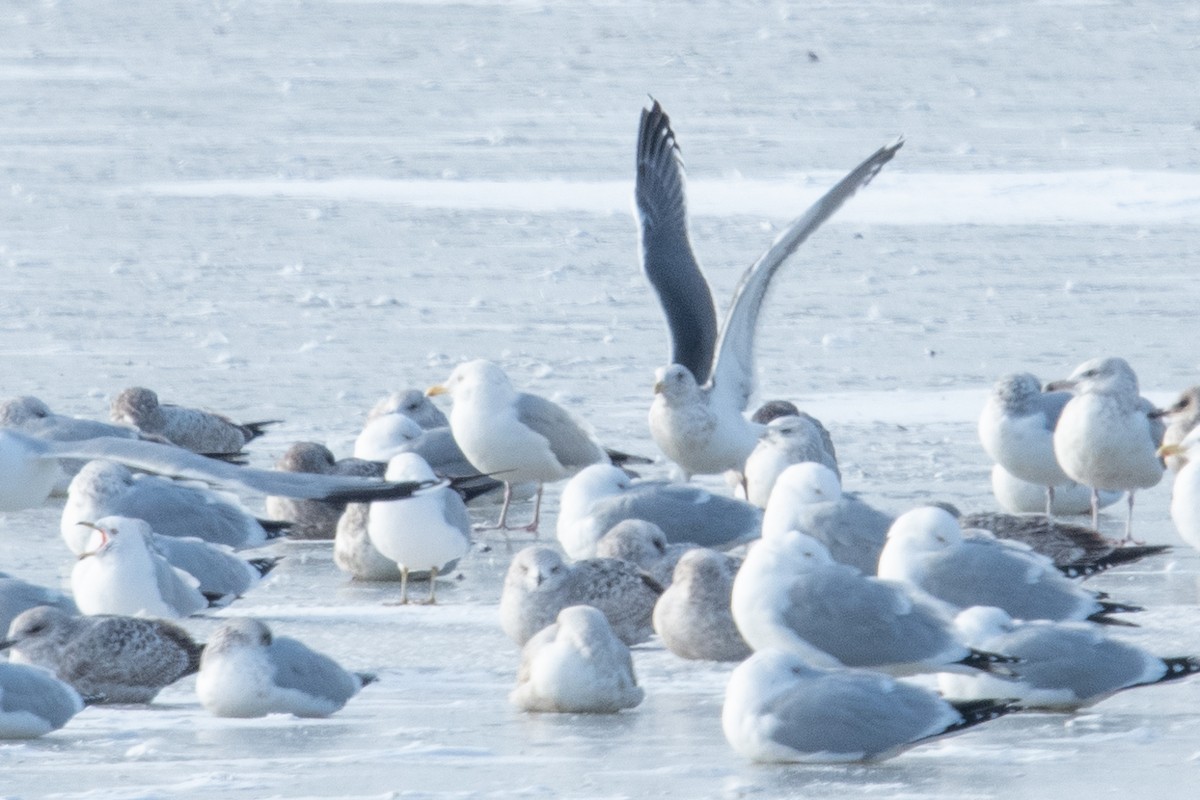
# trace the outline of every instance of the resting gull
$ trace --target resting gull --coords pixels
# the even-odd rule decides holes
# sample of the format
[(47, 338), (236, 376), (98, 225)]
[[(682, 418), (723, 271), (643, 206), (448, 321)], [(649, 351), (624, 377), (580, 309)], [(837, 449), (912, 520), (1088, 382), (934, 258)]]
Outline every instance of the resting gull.
[(13, 619), (26, 610), (39, 606), (52, 606), (71, 614), (79, 614), (78, 609), (72, 599), (61, 591), (29, 582), (0, 571), (0, 632), (7, 631)]
[(772, 277), (789, 256), (857, 190), (868, 183), (901, 147), (901, 141), (881, 149), (867, 159), (781, 232), (772, 245), (743, 275), (722, 327), (718, 330), (712, 295), (692, 251), (687, 226), (683, 167), (679, 149), (668, 117), (657, 101), (642, 111), (637, 145), (635, 194), (643, 271), (659, 296), (671, 335), (671, 363), (657, 370), (649, 422), (652, 436), (667, 457), (678, 465), (686, 475), (740, 471), (757, 443), (761, 427), (742, 416), (754, 389), (753, 342), (757, 320)]
[(111, 403), (110, 418), (115, 422), (129, 424), (146, 433), (158, 435), (180, 446), (197, 453), (234, 453), (239, 451), (249, 442), (265, 433), (265, 427), (280, 422), (275, 420), (246, 423), (238, 423), (221, 414), (209, 411), (170, 404), (160, 403), (157, 393), (143, 387), (129, 387), (121, 392)]
[(771, 492), (781, 473), (791, 465), (807, 462), (817, 462), (831, 470), (839, 481), (841, 477), (832, 440), (828, 432), (818, 420), (806, 414), (780, 416), (771, 420), (757, 445), (746, 461), (743, 471), (747, 501), (761, 508), (766, 508)]
[(69, 685), (57, 679), (45, 669), (22, 664), (0, 662), (0, 739), (22, 739), (39, 737), (62, 727), (84, 708), (85, 700)]
[[(298, 499), (282, 496), (268, 496), (266, 500), (267, 515), (272, 519), (288, 523), (288, 537), (295, 539), (330, 539), (334, 537), (338, 521), (345, 508), (345, 503)], [(282, 471), (330, 475), (346, 475), (381, 479), (387, 467), (385, 463), (359, 458), (336, 459), (328, 448), (316, 442), (295, 442), (276, 463), (275, 468)]]
[(739, 632), (733, 619), (730, 604), (732, 587), (738, 564), (729, 556), (704, 548), (694, 548), (685, 553), (676, 566), (671, 582), (655, 605), (652, 624), (663, 643), (672, 653), (687, 659), (721, 661), (741, 661), (752, 652)]

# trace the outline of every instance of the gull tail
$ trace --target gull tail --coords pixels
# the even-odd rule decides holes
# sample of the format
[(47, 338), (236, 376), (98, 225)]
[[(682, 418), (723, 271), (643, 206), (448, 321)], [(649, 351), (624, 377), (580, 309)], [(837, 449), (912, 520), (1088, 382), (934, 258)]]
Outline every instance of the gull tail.
[(952, 724), (934, 736), (939, 736), (964, 730), (979, 724), (996, 719), (1007, 714), (1023, 710), (1016, 699), (1010, 698), (1003, 699), (987, 699), (971, 701), (951, 701), (951, 704), (962, 717), (960, 721)]
[(266, 420), (246, 423), (241, 423), (239, 426), (242, 430), (247, 442), (251, 441), (262, 436), (267, 432), (265, 428), (272, 425), (280, 424), (283, 420)]
[(953, 663), (996, 675), (1000, 677), (1016, 677), (1018, 673), (1012, 669), (1010, 665), (1022, 663), (1023, 659), (996, 653), (970, 648), (970, 654), (964, 658)]
[(1136, 546), (1119, 547), (1095, 560), (1065, 565), (1059, 565), (1058, 569), (1068, 578), (1078, 578), (1085, 579), (1114, 567), (1139, 561), (1146, 557), (1167, 552), (1172, 548), (1168, 545), (1144, 545)]
[(248, 559), (247, 563), (257, 571), (260, 577), (264, 577), (274, 569), (281, 561), (283, 557), (265, 557), (263, 558)]
[(1193, 675), (1200, 672), (1200, 658), (1188, 656), (1170, 657), (1162, 659), (1167, 671), (1162, 677), (1150, 683), (1160, 683), (1175, 680)]

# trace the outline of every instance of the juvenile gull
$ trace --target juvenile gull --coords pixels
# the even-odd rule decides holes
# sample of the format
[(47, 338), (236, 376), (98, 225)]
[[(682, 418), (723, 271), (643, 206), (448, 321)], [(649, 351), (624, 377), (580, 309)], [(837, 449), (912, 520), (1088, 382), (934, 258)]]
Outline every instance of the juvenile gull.
[(1172, 497), (1170, 509), (1171, 518), (1180, 537), (1194, 548), (1200, 549), (1200, 429), (1195, 429), (1178, 444), (1163, 445), (1161, 451), (1163, 455), (1182, 457), (1184, 464), (1176, 474), (1172, 488)]
[(839, 481), (841, 477), (833, 444), (828, 432), (818, 420), (806, 414), (777, 417), (769, 422), (760, 440), (746, 461), (743, 471), (747, 501), (761, 508), (766, 508), (772, 489), (781, 473), (791, 465), (807, 462), (816, 462), (830, 469)]
[(509, 695), (510, 702), (522, 710), (533, 712), (588, 713), (612, 713), (639, 705), (645, 694), (637, 685), (629, 648), (617, 638), (603, 613), (590, 606), (576, 605), (560, 610), (555, 623), (543, 629), (524, 644), (516, 688)]
[(584, 469), (567, 483), (561, 495), (557, 529), (558, 539), (569, 556), (576, 559), (594, 556), (597, 541), (615, 525), (627, 519), (642, 519), (658, 525), (671, 543), (688, 542), (718, 549), (730, 548), (755, 538), (761, 533), (761, 511), (745, 502), (715, 494), (696, 486), (678, 483), (632, 479), (619, 468), (609, 465), (594, 465)]
[(208, 608), (211, 601), (200, 592), (198, 580), (182, 570), (174, 567), (154, 549), (150, 526), (141, 520), (119, 517), (106, 517), (93, 525), (95, 534), (72, 570), (71, 580), (72, 592), (79, 609), (85, 614), (112, 614), (166, 618), (186, 617)]
[(663, 530), (654, 523), (639, 519), (627, 519), (612, 527), (596, 544), (595, 552), (590, 557), (619, 559), (633, 564), (648, 574), (664, 587), (670, 584), (677, 563), (684, 554), (698, 546), (690, 543), (669, 543)]
[(1108, 614), (1141, 610), (1137, 607), (1107, 601), (1073, 583), (1059, 571), (1051, 560), (1018, 543), (996, 539), (982, 530), (967, 538), (953, 516), (942, 508), (924, 507), (901, 514), (889, 531), (886, 544), (880, 556), (878, 574), (882, 578), (909, 582), (959, 610), (976, 605), (997, 606), (1016, 618), (1064, 621), (1089, 619), (1096, 622), (1115, 623)]
[(1054, 430), (1064, 407), (1073, 398), (1067, 391), (1043, 391), (1040, 381), (1029, 372), (1006, 374), (993, 387), (978, 423), (978, 434), (984, 449), (993, 460), (1014, 476), (1024, 481), (1036, 484), (1044, 489), (1046, 515), (1053, 514), (1056, 486), (1072, 482), (1060, 466), (1054, 452)]
[[(1012, 514), (1044, 513), (1048, 495), (1046, 487), (1024, 481), (1011, 474), (997, 463), (991, 471), (991, 484), (994, 497), (1001, 508)], [(1052, 514), (1057, 515), (1090, 514), (1092, 493), (1090, 488), (1069, 480), (1053, 487)], [(1105, 508), (1124, 498), (1124, 492), (1114, 491), (1101, 491), (1099, 495), (1100, 507)]]
[(514, 484), (529, 481), (538, 482), (533, 521), (523, 529), (533, 532), (538, 530), (543, 483), (566, 479), (590, 464), (608, 462), (603, 449), (563, 408), (537, 395), (516, 391), (502, 368), (483, 359), (458, 364), (444, 384), (432, 387), (426, 392), (431, 395), (448, 393), (453, 401), (450, 420), (454, 438), (472, 464), (482, 472), (495, 476), (505, 482), (505, 499), (497, 526), (508, 531), (507, 516)]
[(642, 269), (657, 294), (667, 320), (671, 342), (671, 363), (657, 370), (649, 423), (653, 438), (666, 455), (688, 475), (740, 471), (756, 445), (761, 427), (742, 416), (754, 389), (753, 342), (757, 320), (772, 277), (789, 256), (858, 189), (867, 184), (894, 155), (901, 143), (882, 148), (861, 164), (780, 233), (769, 249), (744, 273), (720, 331), (711, 293), (692, 251), (687, 227), (683, 164), (669, 118), (656, 101), (642, 112), (637, 145), (635, 191)]
[(554, 549), (532, 546), (519, 551), (514, 557), (507, 571), (499, 607), (501, 625), (506, 634), (519, 645), (523, 645), (537, 632), (554, 622), (560, 610), (573, 605), (590, 605), (604, 613), (618, 638), (629, 646), (649, 639), (653, 632), (651, 619), (655, 603), (663, 588), (631, 564), (614, 559), (588, 559), (568, 565)]
[(942, 605), (904, 584), (864, 575), (853, 567), (833, 561), (825, 547), (811, 537), (794, 531), (761, 541), (752, 546), (733, 583), (731, 602), (733, 618), (745, 641), (756, 651), (771, 648), (791, 650), (812, 664), (825, 667), (863, 667), (899, 676), (948, 670), (1010, 671), (1005, 665), (1016, 660), (970, 648), (957, 639), (951, 618)]
[[(1181, 443), (1200, 421), (1200, 386), (1193, 386), (1184, 390), (1177, 401), (1164, 409), (1153, 412), (1151, 416), (1165, 420), (1167, 424), (1162, 439), (1162, 445), (1176, 445)], [(1187, 459), (1181, 453), (1167, 456), (1165, 460), (1167, 467), (1177, 472), (1185, 465)]]
[(0, 649), (8, 648), (13, 661), (46, 668), (85, 696), (95, 696), (105, 703), (150, 703), (161, 689), (198, 670), (203, 647), (179, 626), (163, 620), (109, 615), (76, 617), (53, 607), (39, 607), (22, 613), (12, 624)]
[(1110, 357), (1090, 360), (1077, 367), (1069, 378), (1056, 384), (1060, 387), (1073, 389), (1076, 395), (1064, 408), (1054, 433), (1054, 452), (1067, 477), (1093, 488), (1093, 527), (1099, 527), (1099, 490), (1128, 491), (1128, 511), (1125, 540), (1132, 540), (1132, 517), (1135, 493), (1139, 489), (1152, 487), (1161, 480), (1164, 467), (1156, 452), (1164, 433), (1162, 421), (1150, 416), (1155, 407), (1140, 396), (1136, 374), (1122, 358)]
[(52, 606), (70, 614), (78, 614), (78, 608), (69, 596), (57, 590), (35, 584), (0, 571), (0, 631), (7, 631), (13, 620), (24, 611), (39, 606)]
[(835, 561), (853, 566), (867, 574), (874, 574), (880, 553), (893, 517), (872, 507), (855, 497), (843, 494), (836, 474), (824, 465), (812, 462), (806, 462), (787, 467), (780, 475), (769, 498), (763, 520), (763, 537), (768, 538), (796, 530), (815, 538), (825, 546)]
[[(471, 520), (462, 499), (450, 487), (442, 487), (405, 500), (373, 503), (368, 508), (366, 526), (370, 542), (383, 555), (397, 564), (401, 574), (400, 604), (408, 604), (408, 580), (411, 572), (428, 572), (430, 577), (430, 590), (426, 604), (436, 603), (436, 580), (440, 571), (449, 572), (470, 547)], [(435, 481), (434, 473), (427, 463), (414, 453), (400, 453), (390, 460), (385, 477), (393, 481)]]
[[(345, 503), (298, 499), (282, 496), (268, 496), (266, 500), (266, 510), (270, 518), (288, 523), (288, 537), (296, 539), (330, 539), (334, 537), (338, 521), (345, 508)], [(358, 458), (336, 459), (328, 448), (316, 442), (295, 442), (274, 465), (277, 470), (315, 474), (356, 476), (374, 478), (382, 478), (386, 468), (385, 463)]]
[(182, 448), (153, 442), (104, 437), (79, 441), (57, 442), (33, 437), (11, 429), (0, 429), (0, 512), (40, 506), (48, 496), (58, 473), (57, 462), (61, 459), (109, 460), (154, 473), (241, 488), (264, 494), (348, 502), (365, 502), (409, 496), (427, 487), (411, 484), (394, 484), (357, 477), (269, 471), (235, 465), (192, 453)]
[(76, 691), (44, 669), (27, 665), (0, 662), (0, 739), (22, 739), (39, 737), (62, 727), (84, 707), (85, 702)]
[(301, 717), (325, 717), (341, 709), (362, 687), (375, 680), (373, 675), (348, 672), (330, 658), (289, 637), (275, 637), (264, 623), (252, 618), (229, 618), (211, 635), (202, 655), (196, 688), (201, 704), (217, 717), (260, 717), (273, 713), (288, 713)]
[(1108, 637), (1100, 627), (1085, 623), (1057, 623), (1045, 621), (1015, 621), (1002, 610), (992, 607), (972, 607), (961, 612), (956, 619), (956, 627), (965, 640), (978, 647), (1000, 650), (1022, 659), (1017, 678), (1001, 682), (989, 676), (939, 675), (939, 688), (948, 696), (968, 700), (994, 696), (997, 691), (1017, 699), (1023, 707), (1071, 711), (1094, 704), (1124, 689), (1171, 681), (1200, 672), (1200, 660), (1194, 657), (1161, 658), (1143, 649)]
[[(333, 557), (336, 566), (356, 580), (367, 581), (397, 581), (401, 579), (400, 569), (396, 562), (382, 555), (371, 542), (367, 526), (371, 504), (353, 503), (347, 506), (338, 523), (333, 546)], [(428, 577), (411, 571), (409, 578)]]
[(653, 626), (666, 647), (674, 654), (687, 659), (722, 661), (740, 661), (750, 655), (751, 651), (735, 625), (730, 606), (731, 591), (736, 570), (729, 556), (701, 547), (686, 552), (675, 567), (673, 579), (656, 604), (653, 615)]
[(722, 716), (722, 727), (729, 744), (742, 756), (759, 762), (834, 762), (875, 761), (888, 758), (914, 745), (963, 730), (1020, 709), (1004, 699), (959, 703), (946, 701), (930, 690), (898, 681), (878, 673), (853, 670), (826, 670), (811, 666), (795, 653), (769, 649), (757, 652), (734, 670), (726, 690)]
[(114, 422), (129, 424), (146, 433), (159, 435), (182, 447), (197, 453), (234, 453), (240, 451), (246, 444), (265, 433), (265, 427), (280, 422), (275, 420), (246, 423), (238, 423), (221, 414), (200, 409), (161, 403), (156, 393), (143, 387), (128, 387), (111, 402), (110, 417)]

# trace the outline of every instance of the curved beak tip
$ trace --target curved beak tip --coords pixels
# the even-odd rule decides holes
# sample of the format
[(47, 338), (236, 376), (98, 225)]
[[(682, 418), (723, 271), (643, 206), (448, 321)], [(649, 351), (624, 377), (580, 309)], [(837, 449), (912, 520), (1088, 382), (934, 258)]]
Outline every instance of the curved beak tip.
[(427, 397), (431, 397), (446, 394), (448, 390), (443, 384), (438, 384), (430, 387), (424, 392)]

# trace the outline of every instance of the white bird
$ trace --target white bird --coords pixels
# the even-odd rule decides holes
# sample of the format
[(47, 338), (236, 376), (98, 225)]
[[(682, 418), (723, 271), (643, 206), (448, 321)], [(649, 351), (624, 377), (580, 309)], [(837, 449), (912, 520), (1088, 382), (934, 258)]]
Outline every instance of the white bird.
[[(1001, 509), (1013, 514), (1025, 514), (1044, 513), (1047, 500), (1047, 487), (1023, 481), (1010, 473), (998, 464), (994, 464), (991, 474), (991, 484), (993, 495)], [(1067, 515), (1090, 514), (1093, 491), (1088, 487), (1069, 480), (1064, 483), (1053, 486), (1052, 515)], [(1100, 508), (1105, 508), (1124, 498), (1124, 492), (1100, 491), (1099, 496)]]
[(154, 549), (150, 526), (142, 520), (119, 517), (106, 517), (93, 524), (94, 536), (72, 570), (71, 587), (76, 603), (83, 614), (111, 614), (165, 618), (187, 617), (209, 607), (210, 601), (199, 591), (199, 580), (182, 570), (174, 567)]
[(1054, 452), (1054, 430), (1063, 409), (1073, 396), (1067, 391), (1043, 391), (1040, 381), (1031, 373), (1013, 373), (1002, 376), (992, 388), (978, 423), (978, 433), (984, 449), (992, 459), (1015, 477), (1043, 488), (1045, 493), (1045, 511), (1048, 516), (1053, 514), (1056, 486), (1072, 482), (1058, 462)]
[[(334, 537), (338, 521), (345, 509), (346, 503), (298, 499), (282, 496), (267, 496), (266, 501), (267, 514), (272, 519), (288, 523), (288, 537), (295, 539), (330, 539)], [(316, 442), (295, 442), (276, 463), (275, 468), (283, 471), (330, 475), (347, 475), (374, 478), (382, 478), (386, 469), (386, 460), (382, 463), (361, 458), (336, 459), (328, 448)]]
[(1142, 610), (1138, 607), (1107, 601), (1078, 586), (1062, 574), (1050, 559), (1021, 544), (996, 538), (984, 531), (973, 531), (971, 537), (966, 537), (957, 520), (946, 510), (934, 507), (922, 507), (903, 513), (893, 524), (879, 559), (878, 575), (882, 578), (908, 582), (959, 610), (976, 605), (997, 606), (1016, 618), (1064, 621), (1089, 619), (1096, 622), (1115, 623), (1108, 615), (1121, 612)]
[(865, 575), (853, 567), (833, 561), (823, 545), (811, 537), (794, 531), (761, 541), (752, 546), (733, 583), (731, 602), (733, 618), (745, 641), (756, 651), (771, 648), (791, 650), (812, 664), (824, 667), (863, 667), (899, 676), (962, 669), (1006, 672), (1014, 659), (970, 648), (957, 639), (950, 613), (938, 602), (907, 585)]
[[(1162, 445), (1175, 445), (1181, 443), (1200, 421), (1200, 386), (1193, 386), (1184, 390), (1177, 401), (1168, 407), (1153, 412), (1150, 416), (1164, 419), (1167, 423), (1162, 440)], [(1186, 459), (1180, 454), (1168, 456), (1165, 460), (1167, 467), (1177, 472), (1185, 465)]]
[(703, 548), (694, 548), (685, 553), (676, 566), (672, 580), (655, 605), (652, 623), (662, 642), (672, 653), (687, 659), (722, 661), (741, 661), (752, 652), (739, 632), (733, 619), (730, 604), (733, 581), (738, 566), (730, 556)]
[(423, 436), (425, 431), (419, 424), (407, 415), (397, 412), (378, 415), (368, 419), (355, 441), (353, 452), (354, 458), (385, 463), (394, 455), (405, 450), (409, 445)]
[(807, 462), (817, 462), (831, 470), (840, 482), (841, 477), (833, 444), (828, 432), (818, 420), (806, 414), (780, 416), (771, 420), (755, 448), (747, 459), (743, 471), (747, 501), (761, 508), (766, 508), (772, 490), (781, 473), (791, 465)]
[(1171, 518), (1180, 537), (1193, 548), (1200, 549), (1200, 427), (1185, 436), (1182, 441), (1176, 444), (1164, 444), (1159, 450), (1165, 456), (1179, 458), (1184, 464), (1176, 474), (1172, 488), (1170, 511)]
[(93, 696), (102, 703), (150, 703), (161, 689), (198, 670), (203, 646), (194, 641), (183, 628), (164, 620), (111, 615), (75, 616), (55, 608), (43, 606), (26, 611), (13, 622), (0, 649), (9, 649), (13, 662), (37, 665), (50, 670), (85, 696)]
[(1127, 362), (1120, 358), (1110, 357), (1090, 360), (1080, 365), (1068, 379), (1054, 383), (1054, 387), (1072, 389), (1076, 395), (1063, 410), (1053, 436), (1055, 457), (1069, 478), (1093, 488), (1093, 527), (1099, 527), (1099, 490), (1128, 491), (1128, 511), (1125, 540), (1132, 540), (1132, 515), (1136, 490), (1155, 486), (1161, 479), (1164, 467), (1156, 452), (1164, 433), (1161, 420), (1151, 417), (1156, 407), (1140, 396), (1137, 377)]
[(590, 606), (576, 604), (560, 611), (554, 624), (547, 626), (524, 644), (516, 688), (509, 695), (510, 701), (521, 710), (535, 712), (588, 713), (613, 713), (639, 705), (645, 693), (637, 684), (629, 648), (616, 636), (603, 613)]
[(523, 645), (540, 630), (554, 622), (561, 610), (574, 605), (590, 605), (604, 613), (617, 636), (629, 646), (649, 639), (653, 632), (652, 619), (654, 606), (663, 588), (633, 565), (614, 559), (588, 559), (568, 565), (557, 551), (546, 547), (531, 546), (519, 551), (514, 557), (506, 574), (499, 606), (501, 625), (506, 634), (519, 645)]
[(516, 391), (501, 367), (485, 360), (475, 360), (458, 365), (446, 381), (427, 390), (428, 395), (449, 394), (453, 402), (449, 423), (455, 440), (472, 464), (482, 472), (505, 481), (505, 499), (497, 526), (508, 531), (507, 518), (513, 485), (529, 481), (538, 482), (533, 521), (523, 529), (535, 533), (538, 527), (543, 484), (570, 477), (588, 465), (609, 461), (605, 451), (563, 408), (537, 395)]
[(768, 500), (763, 519), (762, 536), (767, 539), (795, 530), (808, 535), (822, 543), (836, 561), (853, 566), (867, 574), (873, 574), (893, 517), (872, 507), (854, 496), (843, 494), (837, 475), (826, 466), (812, 461), (788, 466), (779, 476)]
[(39, 737), (62, 727), (84, 708), (85, 702), (78, 692), (43, 668), (20, 664), (0, 662), (0, 739), (23, 739)]
[(642, 110), (637, 147), (635, 191), (642, 267), (664, 310), (671, 338), (671, 363), (657, 370), (649, 423), (652, 436), (667, 457), (678, 465), (686, 475), (740, 471), (756, 445), (762, 428), (742, 416), (754, 389), (753, 342), (757, 320), (772, 277), (789, 256), (857, 190), (868, 183), (899, 149), (901, 142), (881, 149), (860, 165), (782, 231), (773, 244), (744, 274), (719, 333), (711, 293), (692, 251), (687, 227), (683, 164), (670, 120), (656, 101), (651, 108)]
[(128, 387), (111, 402), (110, 417), (114, 422), (132, 425), (145, 433), (158, 435), (182, 447), (197, 453), (236, 453), (252, 440), (263, 435), (267, 426), (277, 424), (279, 419), (247, 423), (238, 423), (221, 414), (204, 410), (160, 402), (157, 393), (143, 387)]
[(826, 670), (811, 666), (796, 654), (770, 648), (757, 652), (734, 670), (726, 690), (721, 722), (728, 743), (742, 756), (758, 762), (845, 762), (882, 760), (923, 742), (960, 731), (1020, 709), (1004, 700), (957, 703), (944, 700), (932, 691), (878, 673), (854, 670)]
[(748, 503), (713, 493), (694, 485), (663, 481), (635, 480), (613, 465), (599, 464), (586, 467), (570, 480), (561, 493), (556, 534), (566, 553), (574, 559), (593, 557), (598, 540), (620, 522), (629, 519), (641, 519), (658, 525), (671, 543), (688, 542), (717, 549), (727, 549), (758, 537), (761, 529), (761, 512)]
[(1016, 676), (1003, 681), (984, 675), (939, 675), (939, 687), (944, 694), (966, 700), (995, 696), (998, 691), (1015, 699), (1024, 707), (1071, 711), (1094, 704), (1124, 689), (1171, 681), (1200, 672), (1200, 659), (1193, 657), (1161, 658), (1139, 647), (1110, 638), (1097, 626), (1087, 623), (1058, 623), (1046, 621), (1016, 621), (999, 608), (979, 606), (963, 610), (956, 619), (956, 628), (964, 640), (979, 648), (1000, 650), (1021, 659)]
[[(366, 525), (370, 541), (381, 554), (397, 564), (401, 574), (401, 604), (408, 603), (408, 582), (410, 572), (428, 572), (430, 576), (430, 593), (426, 603), (436, 603), (436, 580), (440, 570), (450, 569), (469, 550), (471, 526), (470, 517), (462, 500), (457, 493), (447, 486), (401, 501), (370, 503)], [(433, 482), (437, 479), (428, 464), (415, 453), (400, 453), (390, 460), (385, 478), (391, 481)]]
[(57, 476), (59, 459), (109, 460), (131, 467), (173, 477), (197, 480), (273, 495), (344, 502), (365, 502), (409, 496), (427, 487), (410, 484), (394, 484), (357, 477), (271, 471), (239, 466), (192, 453), (180, 447), (153, 442), (105, 437), (77, 441), (57, 442), (28, 435), (12, 429), (0, 429), (0, 512), (40, 506), (49, 495)]
[(214, 544), (198, 538), (166, 536), (153, 532), (151, 538), (153, 548), (173, 566), (197, 578), (199, 590), (209, 599), (215, 601), (223, 600), (230, 601), (243, 595), (257, 584), (278, 565), (283, 557), (264, 557), (249, 559), (242, 558), (227, 546)]
[(364, 686), (376, 680), (371, 674), (348, 672), (330, 658), (289, 637), (275, 637), (264, 623), (252, 618), (229, 618), (211, 635), (204, 650), (196, 683), (196, 691), (203, 706), (217, 717), (260, 717), (273, 713), (286, 713), (301, 717), (324, 717), (335, 713)]

